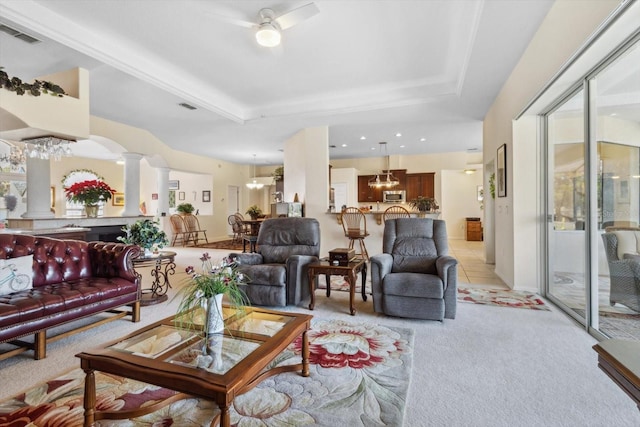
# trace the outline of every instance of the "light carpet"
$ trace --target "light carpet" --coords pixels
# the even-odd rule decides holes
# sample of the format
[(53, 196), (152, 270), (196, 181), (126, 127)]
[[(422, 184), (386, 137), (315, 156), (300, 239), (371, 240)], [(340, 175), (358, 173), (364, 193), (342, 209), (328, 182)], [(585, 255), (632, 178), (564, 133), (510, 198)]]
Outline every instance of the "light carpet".
[[(310, 376), (306, 378), (296, 373), (283, 373), (267, 379), (252, 390), (236, 398), (230, 412), (232, 425), (295, 425), (402, 426), (411, 369), (413, 331), (405, 328), (387, 327), (372, 323), (314, 319), (309, 333), (310, 357)], [(73, 427), (82, 425), (83, 413), (84, 371), (76, 369), (67, 374), (39, 385), (13, 398), (0, 403), (0, 425), (27, 425), (33, 427)], [(149, 405), (167, 398), (175, 393), (169, 390), (113, 375), (96, 373), (97, 410), (128, 410)], [(207, 426), (219, 412), (215, 404), (204, 399), (193, 398), (181, 400), (148, 415), (131, 420), (100, 421), (100, 426), (146, 426), (150, 425)], [(298, 339), (276, 359), (272, 367), (289, 363), (299, 363), (302, 341)]]

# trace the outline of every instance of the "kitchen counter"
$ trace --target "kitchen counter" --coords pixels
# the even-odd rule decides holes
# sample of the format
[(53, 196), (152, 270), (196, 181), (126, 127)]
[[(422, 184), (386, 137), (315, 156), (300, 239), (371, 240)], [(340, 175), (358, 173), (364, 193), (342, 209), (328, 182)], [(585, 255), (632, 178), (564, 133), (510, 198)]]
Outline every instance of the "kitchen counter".
[[(378, 225), (381, 225), (384, 212), (387, 208), (379, 210), (371, 210), (361, 211), (366, 215), (371, 215), (375, 220)], [(431, 212), (429, 213), (423, 214), (425, 218), (439, 219), (441, 212)], [(336, 215), (337, 224), (341, 224), (340, 217), (340, 212), (328, 212), (328, 214)], [(419, 217), (419, 212), (409, 210), (411, 217)]]

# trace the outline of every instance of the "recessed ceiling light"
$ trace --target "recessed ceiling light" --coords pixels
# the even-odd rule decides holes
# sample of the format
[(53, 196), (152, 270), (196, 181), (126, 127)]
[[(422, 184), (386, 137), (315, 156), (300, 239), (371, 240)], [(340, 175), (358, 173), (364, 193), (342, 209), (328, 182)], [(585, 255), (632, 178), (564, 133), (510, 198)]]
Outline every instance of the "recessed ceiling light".
[(366, 140), (366, 137), (365, 136), (361, 136), (360, 139), (361, 140)]
[(347, 147), (348, 145), (343, 143), (342, 146), (343, 147)]
[(424, 137), (419, 140), (422, 142), (426, 141), (426, 137), (425, 139)]
[(397, 137), (401, 137), (402, 135), (400, 132), (396, 133), (395, 137), (396, 136)]
[(405, 145), (400, 145), (400, 148), (405, 148)]
[(373, 150), (377, 150), (376, 149), (375, 147), (371, 147), (372, 152)]

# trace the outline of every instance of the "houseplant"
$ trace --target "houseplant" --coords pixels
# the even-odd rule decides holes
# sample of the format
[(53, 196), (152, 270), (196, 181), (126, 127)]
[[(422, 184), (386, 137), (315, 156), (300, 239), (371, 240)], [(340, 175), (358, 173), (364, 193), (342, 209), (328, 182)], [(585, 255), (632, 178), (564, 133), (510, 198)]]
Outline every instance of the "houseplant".
[(177, 212), (181, 214), (190, 214), (194, 212), (195, 211), (195, 207), (190, 203), (180, 203), (176, 208)]
[(101, 202), (107, 201), (112, 198), (115, 190), (101, 180), (86, 180), (75, 183), (64, 189), (67, 200), (83, 204), (85, 208), (88, 217), (96, 217), (98, 205)]
[(261, 214), (262, 216), (262, 210), (257, 205), (253, 205), (245, 212), (254, 220), (256, 220)]
[(417, 198), (410, 201), (409, 204), (412, 208), (417, 209), (420, 213), (424, 213), (428, 212), (432, 209), (437, 207), (436, 203), (434, 198), (430, 198), (419, 196)]
[(198, 323), (197, 320), (200, 313), (197, 309), (201, 307), (205, 310), (205, 318), (203, 324), (203, 330), (206, 335), (221, 332), (224, 328), (222, 306), (222, 299), (225, 294), (229, 302), (236, 308), (250, 304), (248, 298), (239, 286), (248, 283), (248, 278), (237, 270), (237, 264), (230, 258), (224, 258), (219, 264), (214, 266), (208, 253), (203, 253), (201, 258), (202, 264), (202, 273), (197, 273), (193, 266), (188, 266), (185, 271), (189, 276), (186, 283), (175, 296), (182, 296), (178, 309), (178, 323), (189, 328)]
[(146, 256), (150, 255), (152, 251), (158, 248), (161, 248), (168, 244), (168, 240), (165, 232), (159, 228), (158, 222), (148, 219), (144, 219), (128, 225), (122, 228), (126, 235), (117, 237), (118, 240), (124, 243), (137, 245), (144, 249)]

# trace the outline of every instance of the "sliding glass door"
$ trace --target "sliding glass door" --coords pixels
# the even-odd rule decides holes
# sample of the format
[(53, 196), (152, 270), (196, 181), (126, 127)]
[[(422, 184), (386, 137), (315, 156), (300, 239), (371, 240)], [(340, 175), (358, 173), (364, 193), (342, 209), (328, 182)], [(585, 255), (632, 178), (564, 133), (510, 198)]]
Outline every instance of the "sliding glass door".
[(640, 43), (636, 40), (613, 55), (582, 82), (543, 117), (546, 140), (547, 171), (546, 176), (547, 296), (580, 322), (605, 336), (629, 339), (640, 339), (640, 218)]
[(586, 216), (587, 212), (585, 180), (586, 148), (584, 127), (584, 90), (578, 90), (547, 116), (546, 125), (547, 134), (548, 178), (547, 202), (548, 282), (547, 296), (564, 308), (580, 321), (585, 322), (587, 301), (586, 294), (587, 273), (586, 264)]

